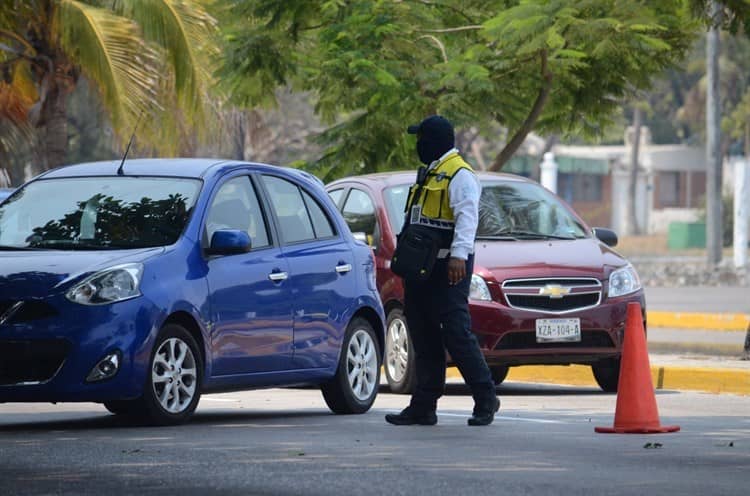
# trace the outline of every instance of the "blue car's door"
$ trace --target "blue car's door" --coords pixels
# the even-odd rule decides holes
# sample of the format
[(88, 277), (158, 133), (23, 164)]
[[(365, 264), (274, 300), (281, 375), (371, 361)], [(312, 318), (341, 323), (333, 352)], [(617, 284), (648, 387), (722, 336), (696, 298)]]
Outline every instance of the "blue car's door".
[(239, 229), (249, 233), (252, 244), (251, 252), (209, 258), (207, 278), (209, 287), (212, 322), (211, 343), (213, 360), (212, 375), (219, 376), (286, 370), (292, 367), (293, 325), (290, 283), (287, 279), (289, 271), (287, 262), (277, 243), (273, 242), (260, 202), (249, 176), (241, 175), (223, 183), (212, 200), (206, 217), (205, 228), (208, 242), (217, 229)]
[(356, 292), (355, 270), (352, 250), (346, 240), (336, 232), (324, 208), (304, 189), (287, 180), (275, 176), (263, 175), (263, 181), (278, 222), (283, 252), (288, 262), (294, 315), (294, 352), (293, 363), (296, 368), (330, 368), (336, 365), (342, 338)]

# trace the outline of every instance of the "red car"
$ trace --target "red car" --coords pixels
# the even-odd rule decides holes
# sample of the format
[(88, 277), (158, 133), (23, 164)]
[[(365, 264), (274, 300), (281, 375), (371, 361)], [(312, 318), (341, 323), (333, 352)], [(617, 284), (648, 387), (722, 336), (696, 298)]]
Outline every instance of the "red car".
[[(510, 174), (478, 173), (482, 186), (470, 298), (472, 326), (497, 385), (504, 381), (510, 366), (534, 364), (586, 364), (591, 366), (597, 383), (604, 391), (615, 392), (617, 388), (627, 303), (640, 302), (645, 317), (645, 298), (637, 273), (631, 264), (611, 248), (617, 244), (617, 235), (609, 229), (591, 228), (563, 201), (534, 181)], [(329, 183), (326, 188), (353, 232), (371, 245), (376, 255), (378, 288), (387, 316), (387, 327), (384, 364), (387, 380), (393, 392), (410, 393), (415, 383), (413, 351), (403, 310), (403, 289), (401, 279), (390, 271), (390, 262), (404, 218), (404, 208), (408, 189), (415, 179), (415, 172), (396, 172), (349, 177)]]

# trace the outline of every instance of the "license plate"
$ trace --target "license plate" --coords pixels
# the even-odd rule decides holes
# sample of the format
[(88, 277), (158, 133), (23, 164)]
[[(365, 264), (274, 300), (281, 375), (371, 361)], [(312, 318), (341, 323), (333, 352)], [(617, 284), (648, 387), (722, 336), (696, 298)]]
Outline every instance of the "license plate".
[(536, 319), (536, 338), (537, 342), (580, 342), (581, 338), (580, 325), (580, 318), (560, 318), (556, 319)]

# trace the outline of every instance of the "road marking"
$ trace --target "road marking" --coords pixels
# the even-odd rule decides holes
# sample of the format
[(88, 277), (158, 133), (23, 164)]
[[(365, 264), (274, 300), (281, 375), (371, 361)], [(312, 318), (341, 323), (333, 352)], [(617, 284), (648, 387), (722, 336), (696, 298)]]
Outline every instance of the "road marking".
[(203, 401), (225, 402), (239, 402), (242, 401), (238, 398), (216, 398), (204, 397), (200, 399)]
[[(495, 419), (502, 420), (510, 420), (536, 423), (563, 424), (563, 421), (555, 420), (532, 418), (515, 417), (499, 415), (495, 415)], [(446, 416), (449, 417), (468, 418), (472, 415), (465, 414), (461, 414), (438, 412), (438, 417)], [(400, 413), (400, 411), (392, 410), (387, 413)]]
[[(495, 415), (495, 419), (506, 420), (513, 420), (520, 421), (538, 423), (542, 423), (561, 424), (564, 422), (557, 420), (553, 420), (532, 418), (514, 417), (499, 415)], [(438, 413), (439, 416), (448, 416), (464, 418), (468, 418), (471, 416), (467, 414)]]

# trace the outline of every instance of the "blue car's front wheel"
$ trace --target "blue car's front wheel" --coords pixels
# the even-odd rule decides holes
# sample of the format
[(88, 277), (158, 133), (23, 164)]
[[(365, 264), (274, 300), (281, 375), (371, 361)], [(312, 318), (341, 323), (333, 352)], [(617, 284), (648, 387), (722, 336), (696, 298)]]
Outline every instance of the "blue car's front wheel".
[(140, 400), (142, 411), (149, 422), (161, 425), (184, 423), (190, 417), (196, 408), (201, 395), (202, 361), (198, 347), (193, 337), (181, 326), (174, 324), (167, 324), (158, 335), (152, 352), (143, 395)]

